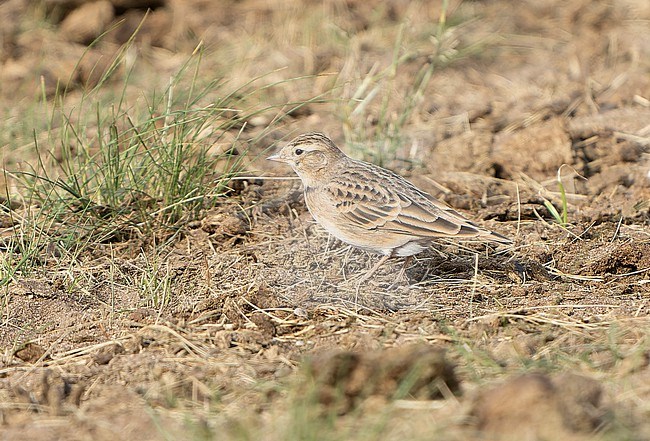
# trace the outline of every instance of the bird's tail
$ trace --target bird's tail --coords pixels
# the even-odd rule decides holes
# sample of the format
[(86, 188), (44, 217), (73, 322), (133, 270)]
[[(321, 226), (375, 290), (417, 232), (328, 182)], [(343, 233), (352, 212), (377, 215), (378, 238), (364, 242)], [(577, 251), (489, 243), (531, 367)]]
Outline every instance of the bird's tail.
[(486, 239), (495, 242), (506, 245), (512, 245), (513, 241), (505, 236), (490, 230), (485, 230), (481, 229), (482, 234), (479, 236), (483, 239)]

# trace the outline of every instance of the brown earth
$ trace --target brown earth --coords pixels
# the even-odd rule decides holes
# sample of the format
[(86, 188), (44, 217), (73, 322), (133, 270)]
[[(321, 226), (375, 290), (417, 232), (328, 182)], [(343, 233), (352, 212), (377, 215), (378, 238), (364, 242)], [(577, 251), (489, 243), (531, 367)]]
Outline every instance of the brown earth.
[[(406, 271), (407, 281), (394, 281), (403, 263), (397, 260), (383, 267), (355, 296), (355, 280), (378, 259), (338, 243), (310, 220), (297, 182), (256, 179), (233, 182), (234, 191), (217, 206), (185, 226), (171, 245), (156, 247), (147, 239), (101, 244), (74, 264), (62, 264), (56, 250), (43, 253), (41, 269), (2, 288), (0, 349), (0, 439), (304, 439), (310, 426), (339, 431), (339, 439), (650, 439), (650, 302), (649, 154), (650, 131), (650, 5), (641, 0), (514, 2), (452, 1), (448, 21), (465, 22), (446, 42), (448, 52), (480, 42), (480, 50), (436, 70), (399, 135), (400, 144), (384, 164), (489, 228), (513, 238), (513, 247), (444, 243), (419, 256)], [(7, 120), (19, 118), (21, 97), (34, 95), (41, 83), (50, 97), (63, 77), (70, 80), (69, 101), (97, 83), (110, 58), (138, 27), (147, 7), (153, 8), (138, 34), (136, 46), (162, 85), (202, 39), (211, 73), (231, 77), (233, 88), (266, 71), (269, 83), (305, 74), (318, 76), (276, 91), (268, 99), (293, 102), (331, 90), (331, 72), (350, 78), (392, 61), (395, 27), (408, 20), (406, 50), (413, 51), (389, 85), (401, 99), (390, 101), (389, 112), (396, 116), (416, 73), (426, 64), (431, 38), (421, 38), (440, 18), (439, 2), (290, 1), (179, 1), (46, 1), (42, 3), (11, 0), (0, 5), (2, 47), (0, 89)], [(291, 171), (261, 160), (265, 151), (294, 134), (316, 129), (325, 131), (352, 154), (363, 156), (336, 112), (342, 104), (325, 100), (291, 113), (274, 131), (263, 132), (274, 116), (263, 113), (242, 130), (248, 143), (247, 164), (250, 175), (287, 176)], [(317, 26), (351, 42), (348, 49), (305, 31), (294, 39), (280, 34), (298, 26)], [(558, 172), (567, 191), (569, 225), (561, 228), (544, 204), (546, 200), (562, 211)], [(355, 120), (370, 144), (380, 130), (378, 102), (372, 104), (366, 120)], [(286, 19), (317, 8), (324, 16), (306, 24)], [(42, 13), (50, 24), (25, 32), (25, 21)], [(7, 170), (20, 163), (22, 151), (1, 153)], [(108, 36), (78, 63), (89, 43), (106, 29)], [(245, 53), (227, 66), (220, 49)], [(14, 221), (5, 209), (0, 218), (5, 235)], [(119, 78), (104, 86), (122, 90)]]

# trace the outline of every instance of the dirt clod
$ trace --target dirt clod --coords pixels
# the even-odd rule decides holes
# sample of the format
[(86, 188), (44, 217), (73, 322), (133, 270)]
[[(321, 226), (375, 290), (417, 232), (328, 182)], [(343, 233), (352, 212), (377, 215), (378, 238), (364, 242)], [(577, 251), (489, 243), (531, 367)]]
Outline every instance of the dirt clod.
[(40, 359), (45, 353), (45, 350), (39, 345), (35, 343), (30, 342), (25, 345), (14, 353), (15, 356), (21, 360), (27, 363), (33, 363)]
[(584, 439), (581, 435), (588, 434), (598, 425), (604, 411), (599, 407), (602, 390), (597, 381), (574, 374), (568, 374), (552, 377), (542, 374), (527, 374), (507, 381), (496, 387), (480, 392), (473, 405), (471, 415), (478, 428), (484, 433), (502, 440), (509, 440), (533, 438), (566, 439)]
[(67, 39), (72, 42), (84, 44), (90, 44), (105, 31), (109, 23), (113, 20), (114, 14), (113, 5), (107, 0), (99, 0), (85, 3), (68, 15), (63, 21), (60, 26), (60, 33)]
[(446, 359), (444, 350), (430, 346), (410, 345), (367, 352), (333, 351), (315, 355), (307, 363), (306, 367), (309, 378), (315, 380), (316, 394), (320, 402), (327, 407), (335, 407), (339, 413), (345, 413), (351, 410), (359, 403), (371, 396), (381, 396), (387, 399), (406, 397), (421, 399), (439, 398), (450, 392), (457, 392), (459, 384), (454, 371), (454, 365)]

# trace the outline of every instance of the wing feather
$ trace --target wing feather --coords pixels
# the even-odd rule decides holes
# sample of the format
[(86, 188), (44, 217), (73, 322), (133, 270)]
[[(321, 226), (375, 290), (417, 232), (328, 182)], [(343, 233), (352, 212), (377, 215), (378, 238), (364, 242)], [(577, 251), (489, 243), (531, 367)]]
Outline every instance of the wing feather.
[(450, 207), (418, 189), (412, 184), (401, 177), (385, 169), (374, 169), (372, 173), (364, 173), (365, 170), (348, 170), (329, 182), (325, 189), (336, 202), (336, 209), (340, 215), (355, 226), (369, 231), (378, 230), (420, 238), (445, 237), (455, 236), (467, 238), (481, 235), (484, 231)]
[(401, 210), (401, 203), (395, 194), (385, 189), (379, 189), (375, 186), (367, 184), (364, 180), (347, 178), (344, 176), (340, 179), (334, 179), (327, 185), (326, 190), (336, 201), (336, 209), (346, 220), (363, 229), (372, 230), (382, 227), (386, 222), (396, 219)]

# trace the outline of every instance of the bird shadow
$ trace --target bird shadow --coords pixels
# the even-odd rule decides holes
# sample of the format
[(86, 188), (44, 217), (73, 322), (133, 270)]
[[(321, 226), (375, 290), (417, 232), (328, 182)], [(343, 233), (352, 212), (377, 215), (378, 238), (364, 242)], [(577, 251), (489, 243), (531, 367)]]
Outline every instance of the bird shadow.
[(488, 255), (476, 253), (453, 254), (436, 250), (432, 252), (427, 252), (415, 258), (413, 262), (405, 271), (407, 282), (411, 284), (419, 284), (440, 283), (446, 280), (470, 280), (479, 275), (485, 276), (497, 282), (506, 283), (523, 283), (533, 280), (550, 280), (551, 277), (544, 266), (538, 262), (523, 258), (517, 258), (502, 254), (494, 254)]
[(433, 252), (423, 252), (406, 267), (403, 279), (398, 277), (403, 267), (403, 262), (393, 262), (389, 269), (383, 271), (373, 280), (368, 281), (369, 285), (359, 297), (359, 304), (355, 306), (394, 312), (411, 308), (422, 303), (421, 300), (414, 301), (417, 297), (413, 288), (439, 287), (446, 285), (453, 286), (470, 282), (479, 276), (484, 284), (487, 279), (491, 283), (504, 285), (521, 284), (533, 280), (545, 281), (552, 278), (541, 263), (524, 259), (517, 259), (503, 255), (456, 254)]

